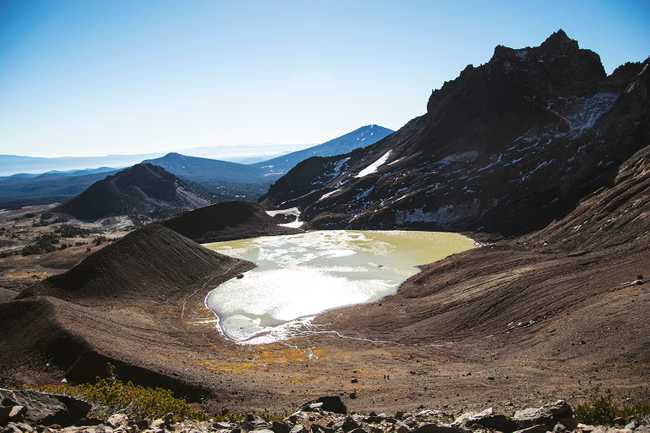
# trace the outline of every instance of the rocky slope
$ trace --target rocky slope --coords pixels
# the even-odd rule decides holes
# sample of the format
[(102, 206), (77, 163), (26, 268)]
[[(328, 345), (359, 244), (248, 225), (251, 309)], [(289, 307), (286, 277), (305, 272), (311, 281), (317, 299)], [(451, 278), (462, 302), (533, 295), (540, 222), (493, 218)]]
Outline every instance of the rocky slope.
[(516, 49), (497, 46), (489, 62), (478, 67), (469, 66), (456, 78), (432, 93), (427, 105), (427, 113), (411, 121), (398, 131), (372, 146), (337, 157), (309, 159), (298, 165), (272, 186), (262, 203), (279, 208), (298, 206), (303, 210), (302, 218), (315, 227), (363, 227), (367, 228), (410, 227), (491, 232), (514, 235), (540, 228), (574, 208), (581, 197), (611, 182), (620, 164), (649, 141), (648, 107), (649, 62), (626, 64), (607, 77), (596, 53), (582, 49), (560, 29), (539, 46)]
[(280, 226), (277, 221), (267, 214), (260, 205), (248, 202), (223, 202), (188, 212), (163, 222), (165, 226), (199, 243), (204, 243), (271, 235), (295, 234), (302, 232), (299, 230)]
[(69, 270), (61, 274), (53, 276), (23, 292), (21, 298), (37, 295), (55, 296), (77, 302), (85, 298), (126, 297), (139, 297), (154, 294), (158, 296), (170, 296), (171, 292), (187, 287), (213, 274), (238, 265), (239, 261), (216, 253), (201, 246), (172, 230), (161, 225), (152, 224), (133, 232), (91, 255)]
[(138, 164), (97, 182), (77, 196), (55, 210), (69, 214), (81, 220), (91, 221), (107, 217), (120, 215), (161, 217), (167, 215), (172, 215), (186, 209), (193, 209), (210, 204), (213, 199), (211, 195), (197, 185), (179, 179), (170, 173), (159, 167), (149, 164)]
[[(155, 419), (146, 419), (123, 410), (94, 406), (83, 400), (58, 395), (26, 391), (0, 389), (3, 404), (0, 408), (0, 417), (6, 412), (6, 419), (0, 418), (0, 425), (7, 424), (3, 432), (31, 431), (35, 428), (39, 431), (75, 433), (80, 432), (186, 432), (205, 433), (209, 432), (234, 433), (243, 431), (257, 433), (350, 433), (374, 432), (379, 433), (463, 433), (493, 431), (526, 433), (569, 432), (629, 433), (633, 431), (644, 433), (650, 432), (647, 420), (631, 419), (622, 419), (616, 425), (599, 427), (579, 423), (571, 406), (562, 400), (539, 407), (533, 407), (517, 410), (511, 415), (497, 413), (490, 408), (477, 412), (466, 412), (456, 416), (448, 410), (421, 409), (410, 412), (398, 412), (393, 415), (382, 413), (350, 413), (338, 396), (326, 396), (303, 404), (299, 409), (283, 419), (268, 420), (264, 417), (250, 413), (237, 420), (174, 421), (174, 413)], [(97, 417), (98, 413), (112, 413), (108, 416)]]
[[(91, 255), (67, 272), (49, 278), (26, 289), (14, 300), (0, 303), (0, 343), (3, 348), (0, 354), (0, 382), (12, 382), (26, 378), (28, 383), (58, 376), (58, 380), (64, 377), (71, 381), (88, 381), (108, 374), (109, 364), (114, 365), (121, 377), (151, 386), (164, 386), (199, 399), (203, 388), (198, 379), (181, 375), (194, 335), (200, 328), (186, 329), (191, 321), (205, 321), (211, 329), (209, 312), (197, 312), (207, 291), (222, 282), (252, 267), (250, 263), (218, 254), (203, 247), (169, 229), (159, 225), (149, 225), (128, 235)], [(156, 353), (173, 357), (163, 361)], [(179, 350), (185, 354), (173, 356)]]

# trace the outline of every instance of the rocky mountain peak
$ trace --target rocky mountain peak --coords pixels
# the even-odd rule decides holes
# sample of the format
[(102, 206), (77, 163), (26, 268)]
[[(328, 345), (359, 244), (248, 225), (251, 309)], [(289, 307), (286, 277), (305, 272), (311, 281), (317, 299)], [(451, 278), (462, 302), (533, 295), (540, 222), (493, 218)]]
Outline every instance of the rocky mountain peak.
[(165, 216), (175, 214), (182, 210), (193, 209), (210, 204), (211, 200), (211, 195), (198, 185), (180, 179), (159, 166), (147, 163), (141, 163), (125, 169), (95, 183), (76, 197), (57, 208), (61, 212), (69, 214), (81, 220), (91, 221), (111, 216), (125, 215), (134, 216)]
[[(592, 51), (579, 48), (577, 41), (569, 38), (564, 31), (560, 30), (551, 35), (539, 46), (515, 49), (501, 45), (497, 45), (489, 62), (477, 67), (467, 66), (456, 79), (445, 83), (442, 88), (433, 91), (427, 106), (428, 114), (435, 117), (450, 115), (450, 110), (459, 109), (458, 118), (464, 117), (464, 122), (472, 122), (478, 119), (486, 120), (498, 113), (502, 115), (522, 113), (538, 110), (539, 102), (555, 97), (572, 95), (581, 96), (593, 93), (606, 77), (606, 73), (597, 54)], [(473, 107), (474, 112), (468, 112), (468, 105)], [(444, 106), (444, 112), (439, 110)]]
[(625, 138), (645, 134), (647, 98), (644, 76), (650, 69), (641, 64), (630, 64), (608, 79), (597, 54), (581, 48), (560, 29), (538, 46), (516, 49), (497, 45), (491, 61), (476, 67), (468, 66), (455, 78), (431, 93), (425, 115), (414, 119), (387, 139), (365, 149), (335, 158), (305, 161), (273, 185), (265, 199), (267, 204), (285, 207), (299, 206), (303, 212), (302, 219), (315, 227), (390, 227), (411, 226), (478, 230), (512, 234), (539, 228), (573, 207), (582, 195), (605, 183), (618, 165), (636, 151), (643, 141)]
[(579, 48), (577, 40), (571, 39), (561, 28), (559, 30), (551, 34), (539, 47), (549, 51), (555, 51), (564, 52), (572, 50), (578, 50)]

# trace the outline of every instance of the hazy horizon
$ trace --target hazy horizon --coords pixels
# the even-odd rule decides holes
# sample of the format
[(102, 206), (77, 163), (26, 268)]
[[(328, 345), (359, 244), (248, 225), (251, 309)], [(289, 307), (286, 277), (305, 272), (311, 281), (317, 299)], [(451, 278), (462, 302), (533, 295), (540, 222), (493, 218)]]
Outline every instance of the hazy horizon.
[(598, 52), (608, 73), (623, 62), (644, 60), (650, 53), (650, 11), (644, 1), (547, 2), (533, 5), (510, 1), (478, 7), (475, 3), (410, 1), (397, 3), (366, 1), (352, 3), (267, 1), (243, 2), (189, 1), (184, 3), (161, 0), (146, 2), (115, 1), (47, 0), (23, 1), (7, 0), (0, 5), (0, 93), (0, 153), (42, 157), (158, 153), (216, 146), (226, 149), (245, 149), (252, 144), (275, 154), (274, 146), (303, 146), (320, 143), (370, 123), (396, 129), (425, 111), (430, 91), (455, 78), (466, 65), (486, 63), (498, 43), (516, 48), (540, 44), (550, 33), (562, 28), (583, 47)]

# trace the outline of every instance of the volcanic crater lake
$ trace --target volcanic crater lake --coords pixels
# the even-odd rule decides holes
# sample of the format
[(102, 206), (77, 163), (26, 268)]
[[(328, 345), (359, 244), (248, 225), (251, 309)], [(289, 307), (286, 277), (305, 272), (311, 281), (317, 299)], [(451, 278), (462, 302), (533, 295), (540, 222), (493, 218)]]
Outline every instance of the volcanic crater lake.
[(228, 338), (241, 344), (258, 344), (279, 341), (305, 330), (310, 320), (317, 314), (333, 308), (375, 301), (395, 293), (402, 282), (419, 271), (417, 266), (442, 259), (449, 255), (473, 248), (476, 244), (472, 239), (456, 233), (403, 231), (365, 231), (335, 230), (331, 231), (314, 231), (296, 235), (262, 237), (206, 244), (207, 248), (229, 256), (253, 261), (257, 267), (245, 273), (243, 277), (231, 279), (209, 292), (204, 303), (218, 318), (220, 331)]

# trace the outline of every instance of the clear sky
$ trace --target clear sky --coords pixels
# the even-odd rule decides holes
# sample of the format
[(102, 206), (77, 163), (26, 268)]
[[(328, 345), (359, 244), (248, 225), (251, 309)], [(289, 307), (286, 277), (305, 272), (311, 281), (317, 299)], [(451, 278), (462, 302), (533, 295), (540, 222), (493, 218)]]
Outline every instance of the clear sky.
[(200, 146), (260, 145), (318, 143), (372, 122), (396, 129), (414, 116), (424, 113), (430, 90), (455, 77), (466, 65), (486, 63), (497, 44), (518, 47), (537, 45), (560, 27), (583, 46), (599, 53), (607, 71), (628, 60), (639, 61), (650, 55), (650, 1), (505, 1), (403, 1), (335, 1), (103, 0), (0, 0), (0, 153), (50, 156), (156, 152)]

